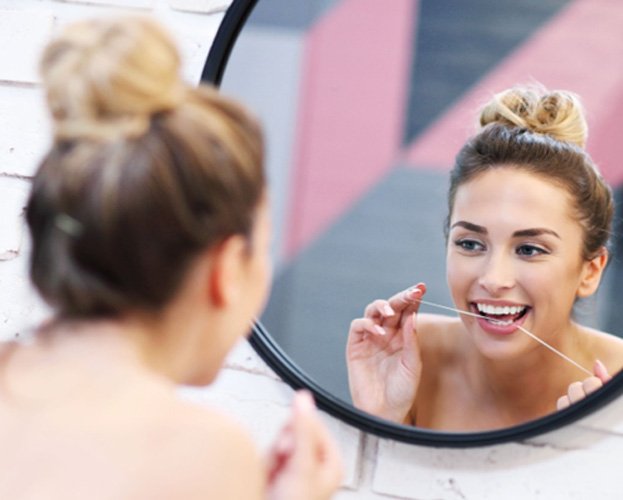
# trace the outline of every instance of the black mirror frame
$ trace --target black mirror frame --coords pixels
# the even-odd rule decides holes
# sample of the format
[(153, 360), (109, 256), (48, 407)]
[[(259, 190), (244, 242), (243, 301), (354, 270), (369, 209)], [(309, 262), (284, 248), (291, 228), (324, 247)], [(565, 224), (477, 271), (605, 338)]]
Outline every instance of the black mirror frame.
[[(298, 367), (276, 343), (262, 324), (256, 320), (249, 339), (251, 345), (258, 354), (281, 379), (295, 389), (306, 388), (314, 394), (318, 407), (338, 419), (363, 431), (380, 437), (424, 446), (460, 448), (486, 446), (513, 441), (520, 441), (542, 434), (569, 424), (595, 411), (618, 397), (623, 390), (623, 372), (619, 372), (615, 377), (602, 388), (579, 402), (562, 411), (558, 411), (544, 417), (512, 427), (497, 430), (469, 433), (453, 433), (434, 431), (394, 424), (361, 411), (346, 402), (335, 397), (317, 384)], [(234, 0), (228, 9), (218, 30), (201, 75), (202, 82), (220, 86), (229, 57), (240, 32), (253, 9), (259, 0)]]

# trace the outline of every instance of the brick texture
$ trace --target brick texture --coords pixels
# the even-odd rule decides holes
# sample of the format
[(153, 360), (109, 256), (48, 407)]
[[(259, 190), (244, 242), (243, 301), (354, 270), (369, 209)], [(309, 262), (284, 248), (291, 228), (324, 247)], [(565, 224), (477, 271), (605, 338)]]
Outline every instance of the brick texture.
[(30, 11), (23, 11), (2, 9), (0, 13), (0, 81), (19, 83), (33, 83), (39, 81), (37, 66), (38, 56), (50, 33), (53, 25), (53, 16), (50, 10)]
[(0, 130), (4, 131), (0, 135), (0, 174), (6, 174), (29, 177), (33, 174), (40, 159), (48, 147), (50, 139), (50, 125), (44, 105), (43, 93), (37, 88), (25, 88), (18, 86), (0, 85)]
[(156, 3), (156, 0), (55, 0), (64, 3), (72, 3), (86, 5), (110, 6), (128, 8), (149, 9), (154, 7)]
[(173, 9), (191, 12), (209, 14), (221, 12), (226, 10), (232, 2), (232, 0), (168, 0), (168, 3)]

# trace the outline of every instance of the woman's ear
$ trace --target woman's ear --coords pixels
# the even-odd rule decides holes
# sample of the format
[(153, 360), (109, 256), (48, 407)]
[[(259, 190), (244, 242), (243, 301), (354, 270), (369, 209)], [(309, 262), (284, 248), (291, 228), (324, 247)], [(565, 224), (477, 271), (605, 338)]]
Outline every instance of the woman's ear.
[(580, 298), (584, 298), (592, 295), (597, 290), (604, 270), (607, 264), (609, 255), (607, 249), (604, 247), (597, 256), (590, 260), (583, 263), (582, 276), (577, 292), (577, 296)]
[(224, 307), (236, 303), (243, 294), (242, 292), (245, 285), (246, 262), (248, 258), (248, 242), (243, 236), (237, 235), (233, 235), (226, 239), (212, 250), (212, 263), (209, 275), (209, 295), (213, 304), (218, 307)]

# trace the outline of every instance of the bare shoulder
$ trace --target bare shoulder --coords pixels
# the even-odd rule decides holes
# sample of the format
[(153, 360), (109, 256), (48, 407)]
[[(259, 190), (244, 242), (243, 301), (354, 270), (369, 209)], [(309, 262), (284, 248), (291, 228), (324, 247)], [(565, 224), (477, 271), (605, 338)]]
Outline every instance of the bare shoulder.
[(247, 432), (236, 422), (214, 410), (184, 403), (174, 411), (176, 417), (170, 422), (169, 431), (171, 438), (168, 448), (169, 456), (165, 458), (164, 463), (156, 464), (157, 468), (172, 468), (176, 471), (174, 484), (169, 485), (168, 481), (158, 487), (162, 490), (171, 485), (171, 498), (242, 498), (246, 499), (263, 498), (265, 485), (263, 466), (258, 451)]
[[(105, 470), (93, 471), (93, 464), (89, 464), (85, 474), (106, 475), (111, 483), (119, 482), (122, 494), (111, 492), (105, 498), (146, 498), (157, 500), (175, 498), (195, 499), (206, 498), (241, 498), (253, 500), (264, 497), (264, 473), (259, 454), (245, 429), (239, 424), (216, 410), (194, 404), (172, 396), (152, 399), (132, 408), (133, 414), (125, 412), (114, 421), (108, 421), (99, 426), (100, 435), (108, 442), (108, 462), (115, 465)], [(128, 477), (123, 471), (133, 471)]]
[(610, 373), (615, 373), (623, 368), (623, 339), (617, 336), (591, 328), (583, 327), (582, 331), (587, 342), (588, 348), (591, 353), (605, 364)]

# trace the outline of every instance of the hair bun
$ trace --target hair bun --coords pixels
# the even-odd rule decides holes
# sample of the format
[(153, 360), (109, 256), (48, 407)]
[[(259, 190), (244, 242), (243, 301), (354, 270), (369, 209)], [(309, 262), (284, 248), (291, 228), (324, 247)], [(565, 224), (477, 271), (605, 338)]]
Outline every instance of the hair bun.
[(496, 122), (511, 126), (523, 127), (534, 132), (548, 135), (558, 140), (573, 143), (583, 148), (586, 143), (588, 130), (583, 107), (577, 95), (567, 91), (548, 91), (544, 89), (532, 87), (515, 87), (497, 94), (490, 101), (482, 110), (480, 118), (481, 127)]
[(63, 139), (89, 138), (108, 139), (120, 136), (138, 136), (145, 132), (149, 126), (151, 116), (155, 113), (172, 109), (182, 100), (185, 87), (180, 77), (180, 57), (172, 39), (161, 27), (148, 18), (129, 17), (124, 19), (103, 19), (78, 22), (66, 27), (56, 39), (49, 44), (42, 57), (40, 68), (54, 125), (55, 137)]

